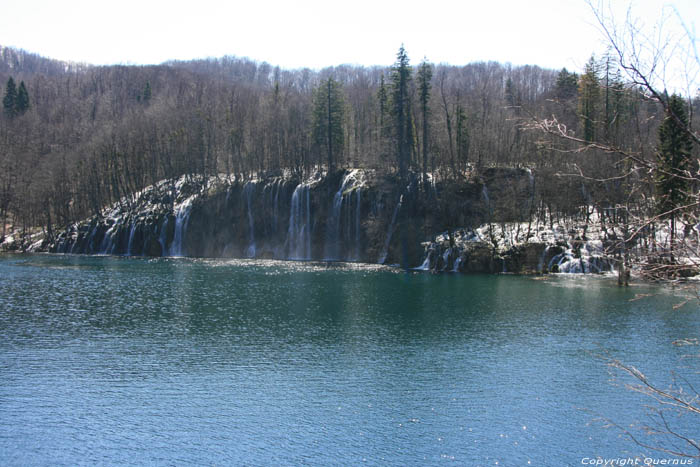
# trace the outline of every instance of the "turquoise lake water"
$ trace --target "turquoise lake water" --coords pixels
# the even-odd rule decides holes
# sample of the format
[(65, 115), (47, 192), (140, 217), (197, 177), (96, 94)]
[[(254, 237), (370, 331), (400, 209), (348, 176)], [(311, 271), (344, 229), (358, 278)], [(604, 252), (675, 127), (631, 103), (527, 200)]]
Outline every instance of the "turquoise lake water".
[[(546, 277), (434, 275), (402, 272), (373, 266), (268, 261), (164, 259), (37, 255), (0, 257), (0, 464), (9, 465), (529, 465), (581, 465), (581, 458), (618, 457), (645, 452), (597, 419), (600, 415), (624, 426), (648, 419), (644, 397), (612, 383), (605, 363), (594, 355), (605, 352), (643, 370), (652, 380), (666, 384), (674, 368), (700, 387), (697, 365), (683, 358), (689, 349), (671, 344), (676, 339), (699, 336), (700, 314), (696, 301), (674, 311), (681, 299), (665, 289), (642, 285), (619, 289), (611, 277)], [(679, 429), (698, 436), (697, 421), (686, 417), (673, 421)]]

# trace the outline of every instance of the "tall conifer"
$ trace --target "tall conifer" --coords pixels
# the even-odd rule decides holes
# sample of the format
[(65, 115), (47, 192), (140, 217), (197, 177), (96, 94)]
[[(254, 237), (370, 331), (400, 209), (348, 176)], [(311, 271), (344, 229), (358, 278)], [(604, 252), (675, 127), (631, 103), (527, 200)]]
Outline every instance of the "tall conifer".
[(14, 80), (11, 76), (7, 82), (5, 95), (3, 101), (3, 106), (4, 112), (7, 116), (11, 118), (16, 115), (17, 92), (16, 85)]

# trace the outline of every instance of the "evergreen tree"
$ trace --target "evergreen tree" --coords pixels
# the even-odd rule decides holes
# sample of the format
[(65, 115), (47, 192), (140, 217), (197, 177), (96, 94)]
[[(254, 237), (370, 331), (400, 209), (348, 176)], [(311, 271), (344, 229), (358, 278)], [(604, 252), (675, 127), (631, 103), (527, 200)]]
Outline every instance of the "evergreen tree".
[(341, 155), (344, 142), (343, 124), (344, 112), (344, 100), (340, 83), (330, 77), (315, 90), (314, 97), (312, 132), (312, 138), (319, 151), (325, 149), (329, 173), (335, 170), (336, 164)]
[(422, 164), (423, 172), (422, 174), (424, 187), (427, 191), (428, 184), (427, 179), (428, 165), (429, 131), (429, 104), (431, 87), (432, 71), (432, 67), (425, 58), (418, 69), (418, 79), (419, 97), (421, 109), (423, 127), (422, 136)]
[(669, 105), (667, 113), (659, 129), (658, 162), (658, 169), (656, 173), (657, 208), (659, 213), (662, 217), (671, 221), (671, 252), (673, 248), (678, 213), (677, 209), (689, 203), (690, 197), (690, 186), (688, 178), (690, 176), (692, 143), (691, 139), (684, 129), (688, 127), (688, 118), (684, 102), (681, 97), (674, 94), (669, 100)]
[(597, 67), (594, 57), (591, 57), (589, 61), (584, 68), (584, 72), (579, 81), (579, 115), (583, 129), (583, 139), (589, 142), (594, 141), (596, 136), (595, 128), (598, 109), (598, 102), (600, 95), (600, 81), (597, 72)]
[(460, 103), (456, 108), (456, 133), (457, 153), (457, 157), (461, 166), (464, 167), (468, 159), (470, 140), (469, 142), (469, 137), (466, 112)]
[(7, 82), (5, 95), (3, 101), (3, 106), (4, 112), (9, 118), (15, 117), (16, 113), (17, 91), (15, 82), (11, 76)]
[(578, 76), (574, 73), (569, 73), (567, 69), (563, 68), (558, 74), (555, 86), (555, 92), (557, 99), (564, 100), (572, 98), (576, 96), (578, 83)]
[(627, 118), (629, 111), (626, 107), (625, 88), (619, 70), (616, 70), (616, 72), (610, 79), (610, 83), (608, 92), (609, 110), (609, 117), (606, 123), (607, 127), (606, 129), (611, 143), (618, 144), (621, 123)]
[(151, 86), (149, 81), (147, 81), (144, 88), (143, 95), (143, 102), (147, 104), (148, 104), (151, 98), (152, 94)]
[(29, 100), (29, 96), (27, 90), (23, 81), (21, 81), (19, 87), (15, 104), (16, 114), (21, 115), (28, 110), (30, 105)]
[(409, 63), (409, 59), (402, 44), (397, 55), (397, 60), (392, 68), (392, 102), (398, 164), (400, 178), (405, 179), (410, 158), (410, 153), (412, 145), (411, 136), (411, 127), (409, 92), (409, 85), (411, 78), (411, 69)]
[[(521, 107), (521, 98), (515, 87), (515, 86), (511, 78), (509, 77), (506, 82), (505, 89), (505, 98), (508, 106), (513, 107)], [(516, 114), (520, 112), (517, 111), (520, 109), (516, 109)]]

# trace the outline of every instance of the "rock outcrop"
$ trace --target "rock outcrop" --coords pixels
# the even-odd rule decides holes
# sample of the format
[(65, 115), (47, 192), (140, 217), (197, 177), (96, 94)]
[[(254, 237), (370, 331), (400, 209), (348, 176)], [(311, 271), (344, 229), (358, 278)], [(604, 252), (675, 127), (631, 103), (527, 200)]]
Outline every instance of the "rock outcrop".
[(486, 169), (478, 178), (468, 181), (422, 184), (416, 175), (403, 182), (394, 177), (356, 168), (303, 180), (293, 176), (263, 178), (247, 180), (187, 177), (159, 183), (87, 220), (70, 226), (54, 238), (35, 243), (30, 249), (56, 253), (158, 256), (222, 257), (330, 261), (350, 261), (401, 265), (419, 270), (472, 273), (497, 272), (538, 273), (550, 271), (569, 272), (600, 272), (610, 270), (613, 264), (604, 253), (600, 238), (589, 241), (576, 240), (577, 233), (524, 221), (532, 218), (535, 177), (528, 169)]

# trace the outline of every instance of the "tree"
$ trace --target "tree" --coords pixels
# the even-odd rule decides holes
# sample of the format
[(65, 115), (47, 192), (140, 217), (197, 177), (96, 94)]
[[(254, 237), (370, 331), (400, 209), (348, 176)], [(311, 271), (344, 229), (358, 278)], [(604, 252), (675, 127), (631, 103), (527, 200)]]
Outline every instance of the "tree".
[(464, 167), (468, 159), (470, 141), (469, 136), (466, 113), (462, 105), (458, 104), (456, 108), (456, 141), (457, 157), (461, 166)]
[(3, 101), (3, 106), (4, 112), (7, 116), (11, 118), (16, 115), (17, 92), (16, 85), (14, 80), (11, 76), (7, 82), (5, 95)]
[(418, 78), (419, 98), (421, 109), (423, 127), (422, 136), (422, 175), (424, 188), (427, 192), (428, 186), (428, 182), (427, 178), (428, 166), (429, 128), (429, 116), (430, 112), (429, 105), (431, 87), (432, 71), (432, 67), (425, 58), (418, 69)]
[(509, 107), (516, 108), (516, 114), (521, 104), (521, 97), (517, 91), (514, 84), (512, 79), (509, 76), (506, 81), (505, 88), (505, 100)]
[(144, 88), (143, 94), (143, 98), (142, 98), (144, 103), (148, 104), (152, 96), (152, 92), (151, 88), (150, 81), (147, 81)]
[(340, 83), (330, 77), (316, 89), (314, 96), (313, 124), (312, 137), (318, 149), (324, 148), (326, 152), (329, 173), (335, 170), (336, 164), (342, 152), (344, 141), (343, 123), (344, 113), (344, 99)]
[(581, 120), (583, 131), (583, 140), (590, 142), (595, 140), (596, 134), (595, 130), (598, 108), (598, 102), (600, 95), (600, 81), (597, 74), (597, 67), (594, 57), (591, 57), (589, 61), (584, 68), (584, 72), (579, 81), (579, 115)]
[(576, 96), (578, 88), (578, 78), (576, 73), (569, 73), (566, 68), (562, 68), (557, 77), (555, 88), (556, 97), (561, 100), (566, 100)]
[(377, 93), (377, 100), (379, 107), (379, 123), (378, 136), (380, 157), (386, 157), (387, 122), (388, 107), (389, 105), (387, 87), (386, 87), (384, 74), (382, 72), (380, 79), (380, 84)]
[(21, 115), (25, 113), (29, 108), (30, 104), (29, 97), (24, 81), (21, 81), (17, 94), (15, 106), (17, 115)]
[(401, 179), (405, 179), (407, 172), (407, 166), (410, 160), (410, 154), (412, 142), (410, 138), (411, 132), (410, 104), (409, 95), (409, 86), (411, 78), (411, 69), (409, 63), (409, 59), (402, 44), (397, 55), (397, 59), (392, 69), (392, 95), (393, 115), (395, 131), (395, 138), (397, 153), (397, 160)]
[(676, 235), (676, 220), (679, 214), (683, 212), (690, 199), (690, 177), (692, 141), (684, 129), (688, 124), (688, 118), (683, 100), (675, 94), (668, 100), (669, 107), (663, 122), (659, 128), (658, 167), (656, 173), (657, 207), (659, 214), (662, 218), (670, 219), (670, 251), (673, 256), (675, 233)]

